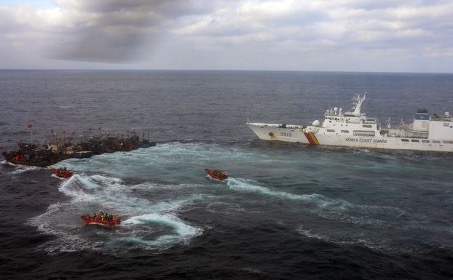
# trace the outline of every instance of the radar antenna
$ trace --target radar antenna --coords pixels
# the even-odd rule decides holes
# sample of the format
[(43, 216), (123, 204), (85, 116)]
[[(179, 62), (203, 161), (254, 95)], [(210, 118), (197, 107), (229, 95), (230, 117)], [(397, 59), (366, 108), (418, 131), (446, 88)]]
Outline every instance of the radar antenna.
[(353, 109), (352, 115), (356, 116), (360, 116), (361, 114), (361, 106), (363, 102), (366, 98), (367, 93), (365, 91), (365, 94), (361, 97), (359, 93), (353, 100), (353, 106), (352, 111)]

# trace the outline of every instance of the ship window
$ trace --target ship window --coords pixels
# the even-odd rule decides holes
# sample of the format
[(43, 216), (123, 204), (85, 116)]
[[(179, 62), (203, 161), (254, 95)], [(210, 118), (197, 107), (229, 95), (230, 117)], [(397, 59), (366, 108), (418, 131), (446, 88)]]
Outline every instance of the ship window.
[(362, 125), (362, 127), (367, 128), (371, 128), (373, 126), (369, 125)]
[(419, 142), (419, 140), (413, 139), (410, 141), (415, 142)]
[(409, 142), (409, 140), (407, 139), (401, 139), (402, 142)]
[(341, 130), (341, 133), (349, 133), (349, 130)]
[(327, 129), (327, 132), (333, 132), (334, 134), (335, 130), (331, 129)]
[(443, 141), (444, 144), (453, 144), (453, 141)]
[(422, 140), (422, 143), (430, 143), (430, 141), (428, 140)]
[(431, 142), (436, 143), (441, 143), (441, 142), (437, 140), (434, 140)]
[(374, 131), (358, 130), (354, 130), (353, 133), (354, 136), (375, 136), (375, 132)]

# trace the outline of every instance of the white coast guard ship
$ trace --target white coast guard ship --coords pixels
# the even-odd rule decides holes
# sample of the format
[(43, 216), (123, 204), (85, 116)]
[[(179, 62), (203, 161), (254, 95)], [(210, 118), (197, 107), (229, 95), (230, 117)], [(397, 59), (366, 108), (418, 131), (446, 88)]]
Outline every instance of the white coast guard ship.
[(435, 114), (431, 117), (426, 110), (420, 110), (416, 113), (412, 124), (407, 125), (402, 122), (397, 128), (392, 128), (388, 119), (387, 128), (381, 128), (379, 122), (374, 118), (366, 116), (366, 114), (361, 112), (361, 106), (366, 97), (366, 94), (355, 96), (352, 111), (344, 112), (340, 109), (335, 108), (326, 111), (324, 122), (316, 120), (310, 125), (306, 126), (300, 125), (273, 124), (265, 123), (255, 123), (247, 122), (247, 124), (258, 137), (263, 140), (269, 140), (317, 145), (342, 146), (351, 147), (407, 150), (453, 152), (453, 120), (448, 111), (442, 116)]

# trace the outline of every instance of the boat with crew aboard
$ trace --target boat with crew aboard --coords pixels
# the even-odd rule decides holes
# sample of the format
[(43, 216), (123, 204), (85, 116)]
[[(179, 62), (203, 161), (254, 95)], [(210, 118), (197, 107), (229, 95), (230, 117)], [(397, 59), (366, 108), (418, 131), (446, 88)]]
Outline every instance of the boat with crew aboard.
[(51, 170), (53, 175), (54, 175), (58, 177), (66, 179), (71, 177), (73, 174), (73, 172), (65, 167), (61, 167), (59, 168), (52, 168)]
[(94, 213), (94, 215), (92, 216), (88, 215), (90, 214), (85, 214), (81, 215), (81, 218), (85, 224), (95, 224), (105, 226), (115, 226), (120, 224), (121, 223), (121, 219), (116, 215), (108, 214), (101, 211), (98, 213)]
[(207, 177), (211, 179), (212, 180), (219, 181), (223, 181), (228, 178), (228, 176), (227, 172), (222, 170), (205, 168), (205, 170), (207, 173)]
[(444, 115), (433, 114), (431, 117), (426, 110), (422, 109), (417, 111), (411, 124), (406, 124), (401, 120), (399, 127), (392, 127), (388, 118), (386, 127), (382, 128), (378, 120), (361, 112), (361, 107), (366, 98), (366, 93), (362, 95), (358, 94), (353, 100), (353, 106), (351, 111), (344, 112), (336, 107), (332, 109), (326, 110), (324, 121), (315, 120), (311, 125), (295, 125), (246, 122), (251, 130), (262, 140), (289, 142), (317, 145), (338, 146), (360, 148), (367, 148), (422, 151), (453, 152), (453, 119), (449, 112), (445, 112)]

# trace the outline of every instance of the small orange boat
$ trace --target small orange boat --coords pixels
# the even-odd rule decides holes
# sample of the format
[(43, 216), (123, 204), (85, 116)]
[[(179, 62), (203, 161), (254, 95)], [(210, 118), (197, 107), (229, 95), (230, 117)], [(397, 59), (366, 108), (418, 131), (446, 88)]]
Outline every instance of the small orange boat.
[(73, 174), (73, 172), (65, 167), (63, 168), (55, 168), (51, 169), (53, 174), (57, 176), (57, 177), (64, 178), (70, 178)]
[(228, 176), (227, 172), (222, 170), (214, 169), (205, 168), (205, 170), (207, 173), (209, 178), (213, 180), (219, 181), (223, 181), (228, 178)]
[(121, 219), (116, 215), (111, 215), (105, 214), (101, 212), (100, 214), (96, 214), (93, 216), (88, 215), (90, 214), (85, 214), (81, 215), (81, 219), (87, 224), (96, 224), (106, 226), (115, 226), (120, 224), (121, 223)]

